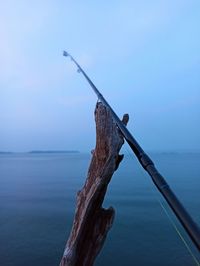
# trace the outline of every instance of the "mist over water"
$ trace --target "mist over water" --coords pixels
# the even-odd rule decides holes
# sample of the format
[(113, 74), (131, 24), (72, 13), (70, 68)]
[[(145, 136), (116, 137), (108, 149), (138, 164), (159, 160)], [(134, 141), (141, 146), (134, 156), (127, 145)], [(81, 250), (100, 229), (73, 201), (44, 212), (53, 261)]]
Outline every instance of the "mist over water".
[[(27, 154), (0, 154), (0, 264), (4, 266), (53, 266), (59, 264), (72, 224), (77, 192), (84, 184), (91, 155), (85, 154)], [(134, 157), (128, 154), (125, 157), (118, 170), (113, 177), (104, 202), (105, 207), (114, 206), (116, 214), (113, 226), (109, 233), (104, 246), (96, 261), (95, 266), (108, 265), (123, 266), (142, 265), (162, 265), (166, 266), (195, 265), (194, 261), (182, 242), (159, 203), (160, 199), (171, 217), (178, 227), (194, 253), (198, 258), (198, 253), (167, 206), (160, 197), (148, 175), (144, 171)], [(151, 153), (152, 158), (161, 172), (195, 220), (200, 224), (200, 214), (199, 210), (200, 202), (199, 194), (200, 190), (200, 153)]]

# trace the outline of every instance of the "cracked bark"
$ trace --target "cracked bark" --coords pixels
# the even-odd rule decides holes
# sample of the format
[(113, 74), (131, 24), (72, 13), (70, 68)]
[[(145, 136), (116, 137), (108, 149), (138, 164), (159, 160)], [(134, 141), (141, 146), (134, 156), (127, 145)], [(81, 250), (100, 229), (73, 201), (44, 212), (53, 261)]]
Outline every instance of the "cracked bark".
[[(95, 150), (92, 151), (92, 157), (86, 181), (82, 189), (77, 194), (77, 204), (72, 229), (64, 251), (64, 253), (59, 266), (92, 266), (96, 257), (100, 251), (106, 238), (107, 234), (113, 223), (115, 212), (113, 208), (104, 209), (102, 206), (107, 189), (109, 183), (113, 174), (118, 167), (124, 156), (118, 154), (124, 142), (123, 137), (119, 131), (118, 128), (113, 120), (109, 109), (100, 102), (96, 106), (95, 112), (96, 130), (96, 145)], [(122, 121), (126, 124), (128, 123), (128, 115), (125, 114)]]

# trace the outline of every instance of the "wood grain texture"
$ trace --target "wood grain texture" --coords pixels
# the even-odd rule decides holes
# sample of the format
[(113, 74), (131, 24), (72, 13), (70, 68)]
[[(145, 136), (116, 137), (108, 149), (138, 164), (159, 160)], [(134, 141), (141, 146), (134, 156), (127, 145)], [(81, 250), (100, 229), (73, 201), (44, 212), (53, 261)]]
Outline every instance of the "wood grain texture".
[[(100, 102), (96, 106), (95, 112), (96, 130), (96, 145), (95, 150), (92, 151), (92, 157), (86, 181), (82, 189), (77, 194), (77, 202), (74, 220), (71, 232), (64, 251), (60, 266), (89, 266), (93, 265), (95, 259), (103, 245), (108, 232), (113, 223), (115, 213), (113, 208), (104, 209), (102, 206), (108, 185), (114, 172), (123, 158), (123, 155), (119, 155), (119, 152), (124, 141), (122, 136), (113, 120), (109, 109)], [(128, 123), (128, 115), (126, 114), (123, 119), (124, 123)]]

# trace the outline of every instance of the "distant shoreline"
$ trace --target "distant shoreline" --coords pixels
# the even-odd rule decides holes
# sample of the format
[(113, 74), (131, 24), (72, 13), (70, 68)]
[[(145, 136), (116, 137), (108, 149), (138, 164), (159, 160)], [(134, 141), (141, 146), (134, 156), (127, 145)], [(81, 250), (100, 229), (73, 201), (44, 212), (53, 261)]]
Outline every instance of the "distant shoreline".
[(14, 152), (1, 151), (0, 150), (0, 154), (13, 154)]
[(80, 153), (80, 151), (74, 150), (43, 150), (45, 151), (41, 150), (32, 150), (34, 151), (29, 151), (28, 153), (33, 154), (37, 154), (40, 153), (38, 154), (45, 153)]
[(25, 154), (52, 154), (59, 153), (66, 154), (64, 153), (70, 154), (68, 153), (72, 154), (71, 153), (75, 154), (80, 153), (80, 151), (74, 150), (32, 150), (34, 151), (20, 152), (16, 152), (4, 151), (0, 151), (0, 155), (3, 154), (1, 155), (12, 154), (22, 153)]

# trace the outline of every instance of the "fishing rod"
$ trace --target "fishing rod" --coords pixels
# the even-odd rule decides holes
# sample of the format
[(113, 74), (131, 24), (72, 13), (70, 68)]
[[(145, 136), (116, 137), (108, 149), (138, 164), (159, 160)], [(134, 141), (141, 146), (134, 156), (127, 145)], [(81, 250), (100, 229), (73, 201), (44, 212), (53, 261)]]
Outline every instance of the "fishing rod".
[(123, 123), (96, 87), (84, 71), (72, 56), (64, 50), (63, 56), (69, 57), (75, 64), (78, 68), (78, 72), (82, 73), (90, 85), (100, 101), (109, 109), (111, 113), (113, 118), (122, 134), (125, 139), (136, 156), (142, 166), (148, 173), (151, 176), (152, 180), (171, 208), (180, 222), (199, 251), (200, 251), (200, 230), (198, 226), (184, 207), (172, 190), (164, 178), (159, 172), (156, 168), (153, 162), (150, 158), (144, 151)]

